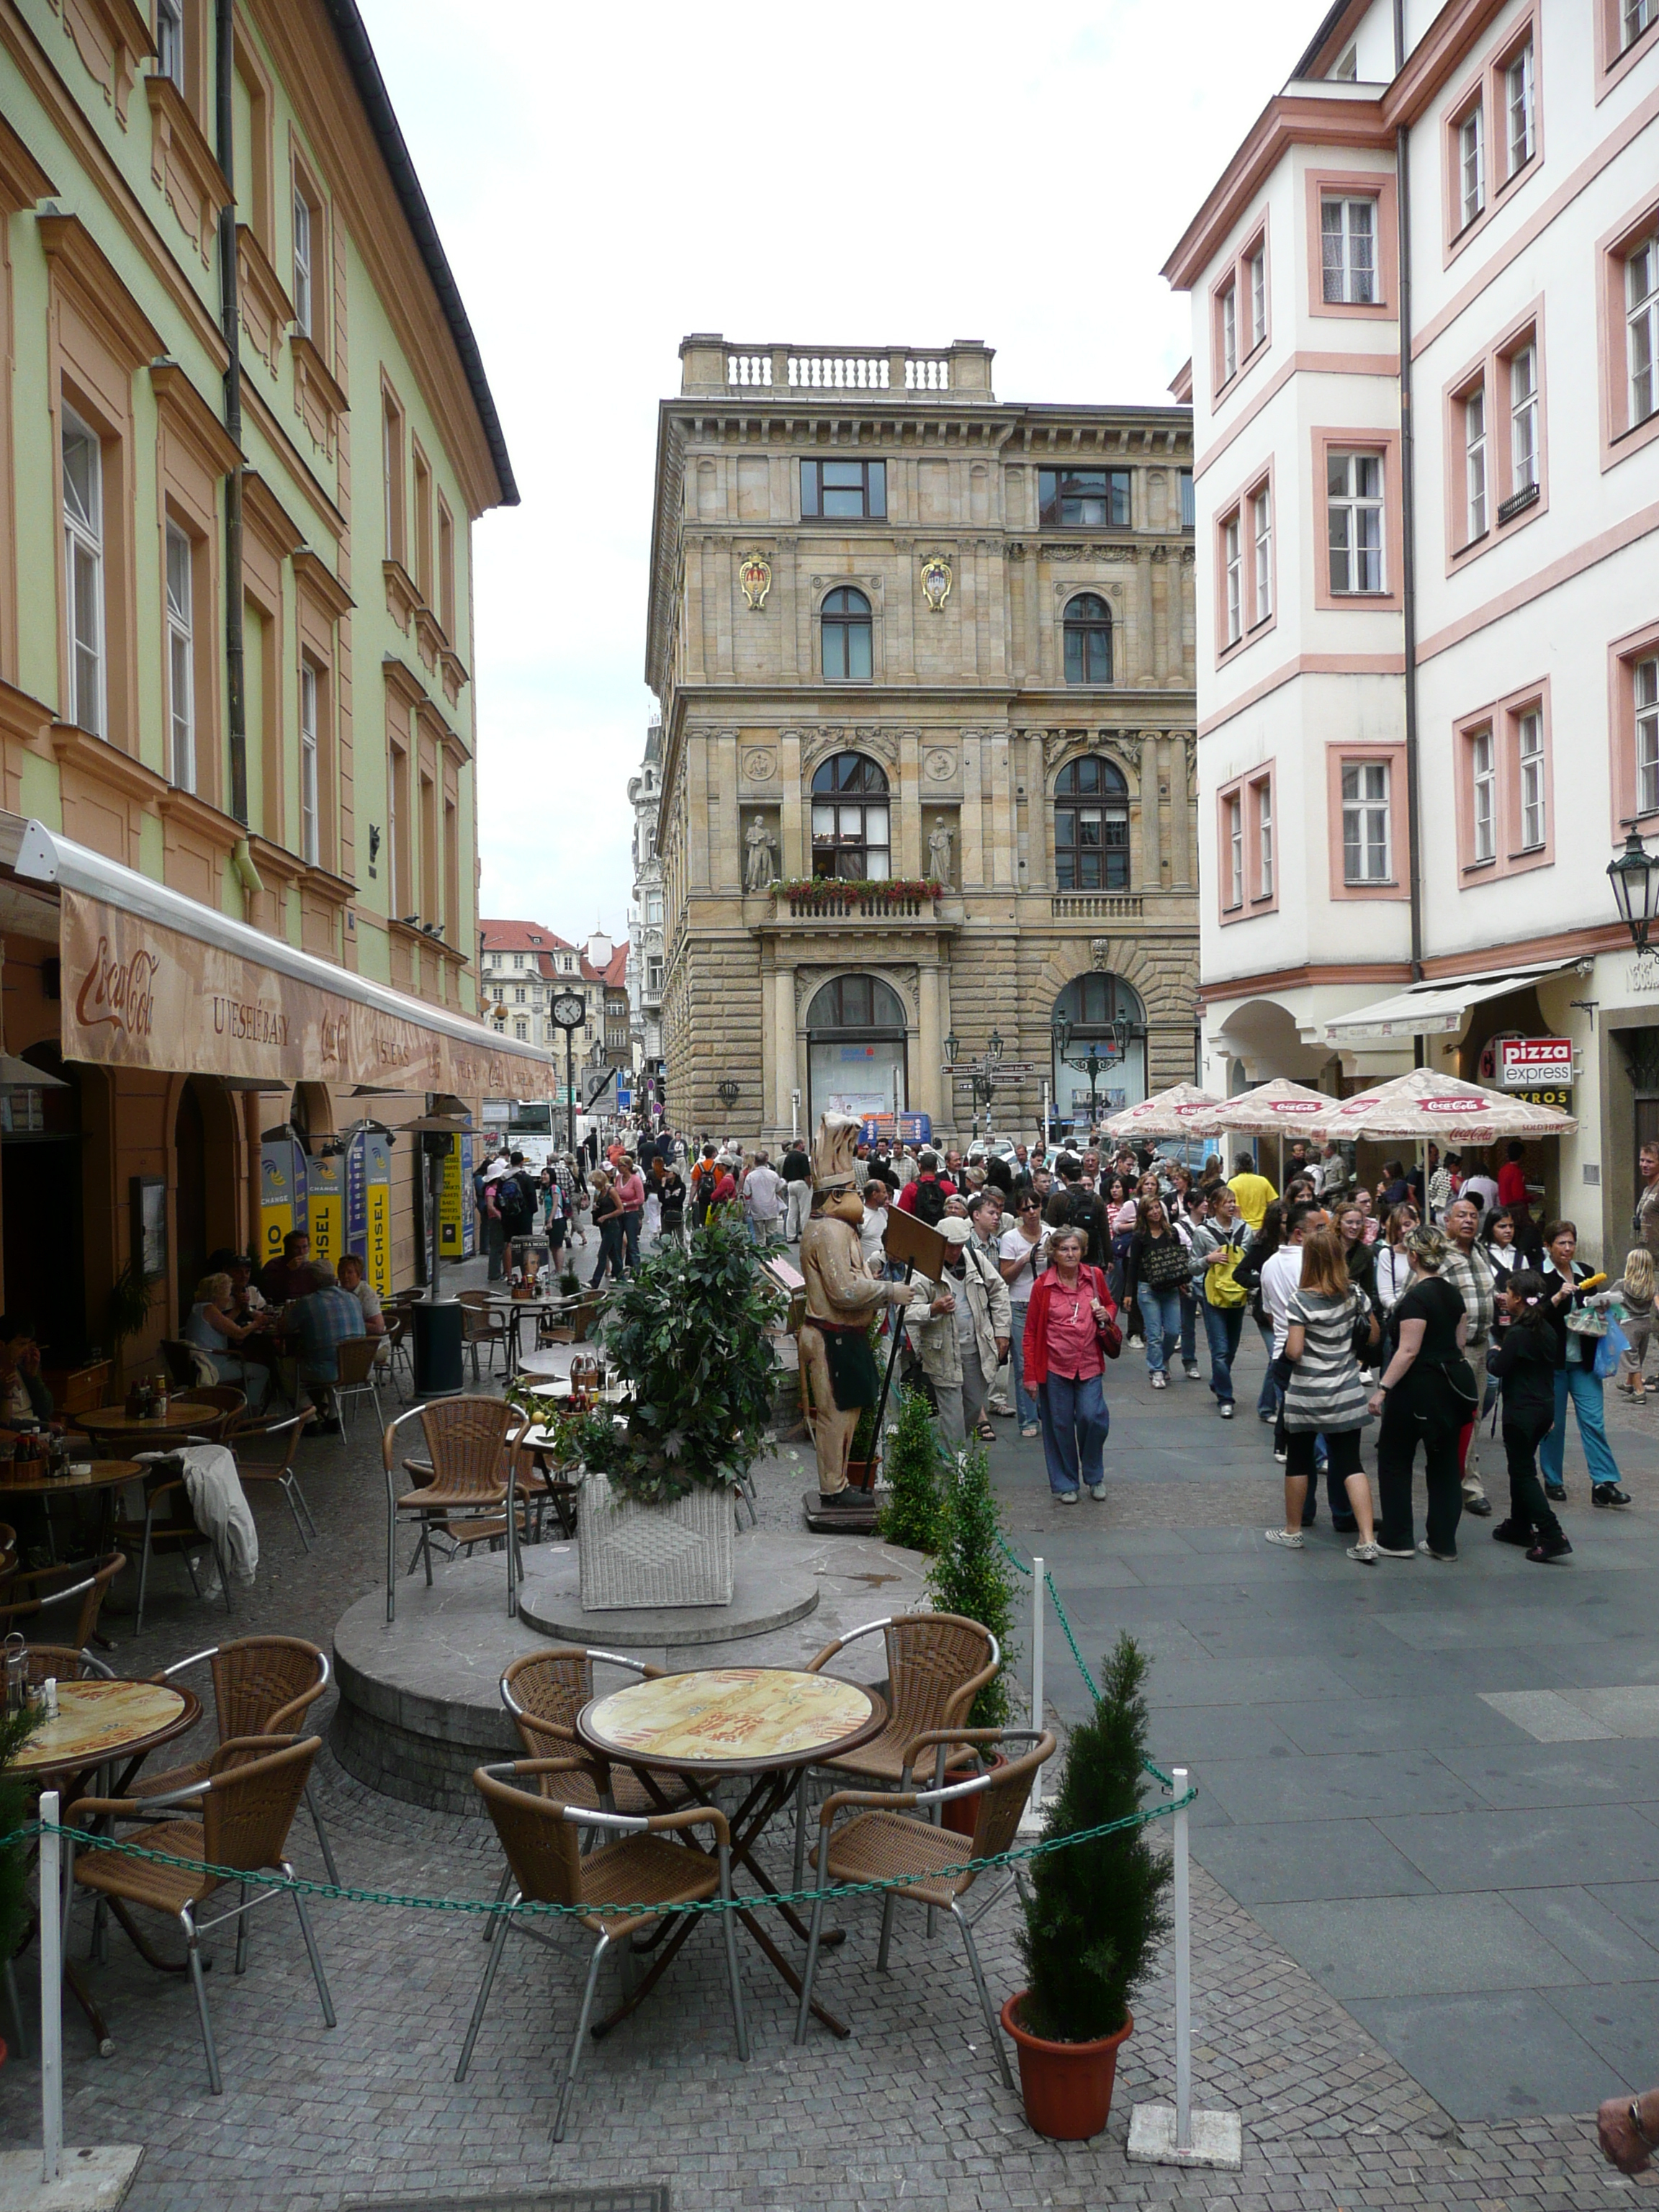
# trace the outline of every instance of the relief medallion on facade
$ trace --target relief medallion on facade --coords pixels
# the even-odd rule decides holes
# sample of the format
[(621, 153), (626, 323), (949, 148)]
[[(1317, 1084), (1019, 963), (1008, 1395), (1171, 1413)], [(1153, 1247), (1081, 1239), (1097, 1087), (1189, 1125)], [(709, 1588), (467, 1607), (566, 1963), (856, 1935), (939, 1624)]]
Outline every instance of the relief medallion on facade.
[(756, 552), (743, 557), (738, 570), (738, 580), (749, 609), (757, 611), (763, 611), (773, 581), (771, 564), (762, 554)]
[(750, 782), (764, 782), (771, 780), (775, 773), (775, 756), (769, 750), (756, 748), (743, 754), (741, 766), (744, 777)]
[(953, 751), (942, 748), (929, 750), (924, 757), (924, 771), (930, 781), (940, 782), (951, 780), (957, 774), (957, 757)]

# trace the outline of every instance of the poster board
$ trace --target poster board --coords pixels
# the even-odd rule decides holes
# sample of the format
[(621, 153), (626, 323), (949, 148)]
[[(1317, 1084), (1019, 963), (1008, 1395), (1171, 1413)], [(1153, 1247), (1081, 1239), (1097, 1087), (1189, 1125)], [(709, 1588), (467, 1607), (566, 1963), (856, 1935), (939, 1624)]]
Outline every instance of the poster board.
[(950, 1242), (937, 1230), (895, 1206), (889, 1206), (883, 1241), (887, 1259), (902, 1266), (908, 1261), (916, 1271), (935, 1282), (940, 1280), (951, 1248)]

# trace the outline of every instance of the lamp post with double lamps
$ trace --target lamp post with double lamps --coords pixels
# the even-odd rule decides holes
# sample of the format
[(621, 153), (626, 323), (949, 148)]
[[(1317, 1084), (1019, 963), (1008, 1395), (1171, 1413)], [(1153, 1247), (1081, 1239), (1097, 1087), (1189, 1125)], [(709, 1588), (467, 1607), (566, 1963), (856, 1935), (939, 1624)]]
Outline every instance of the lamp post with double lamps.
[(1110, 1040), (1092, 1036), (1073, 1054), (1071, 1048), (1077, 1024), (1065, 1013), (1055, 1014), (1051, 1026), (1055, 1053), (1062, 1064), (1088, 1076), (1090, 1089), (1090, 1135), (1093, 1134), (1097, 1126), (1097, 1092), (1101, 1075), (1125, 1061), (1133, 1040), (1134, 1024), (1127, 1011), (1120, 1011), (1112, 1021)]

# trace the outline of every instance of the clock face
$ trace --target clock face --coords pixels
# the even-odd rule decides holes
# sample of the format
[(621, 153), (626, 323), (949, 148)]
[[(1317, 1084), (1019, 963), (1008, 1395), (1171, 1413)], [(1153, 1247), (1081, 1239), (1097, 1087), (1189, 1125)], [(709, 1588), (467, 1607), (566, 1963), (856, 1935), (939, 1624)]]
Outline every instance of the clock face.
[(586, 1012), (585, 1001), (574, 994), (561, 994), (553, 1000), (551, 1010), (555, 1023), (569, 1030), (580, 1026), (585, 1018)]

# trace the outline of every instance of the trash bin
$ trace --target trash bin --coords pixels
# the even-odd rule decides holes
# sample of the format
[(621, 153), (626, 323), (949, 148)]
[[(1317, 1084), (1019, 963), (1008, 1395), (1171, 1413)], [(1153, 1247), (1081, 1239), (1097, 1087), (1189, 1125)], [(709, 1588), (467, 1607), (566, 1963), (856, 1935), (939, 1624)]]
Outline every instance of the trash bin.
[(418, 1399), (459, 1393), (463, 1389), (463, 1309), (459, 1301), (443, 1298), (436, 1302), (424, 1301), (412, 1306), (414, 1388)]

